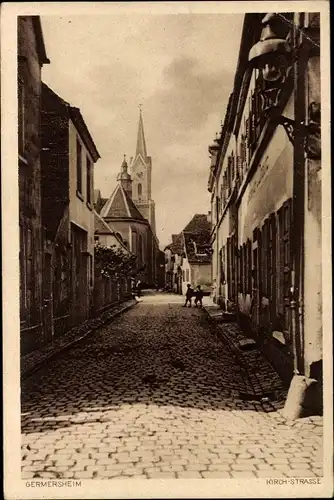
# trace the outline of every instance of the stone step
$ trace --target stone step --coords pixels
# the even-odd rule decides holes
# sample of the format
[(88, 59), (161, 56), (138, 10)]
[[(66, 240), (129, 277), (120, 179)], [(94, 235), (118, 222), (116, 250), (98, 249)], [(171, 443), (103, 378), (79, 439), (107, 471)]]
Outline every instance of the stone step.
[(211, 319), (218, 322), (232, 322), (236, 321), (236, 314), (231, 312), (223, 311), (218, 307), (216, 308), (206, 308), (206, 310), (210, 318)]

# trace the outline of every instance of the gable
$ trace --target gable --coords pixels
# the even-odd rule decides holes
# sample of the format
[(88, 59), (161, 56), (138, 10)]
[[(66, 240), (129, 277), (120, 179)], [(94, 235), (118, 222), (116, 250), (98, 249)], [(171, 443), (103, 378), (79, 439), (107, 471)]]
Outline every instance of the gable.
[(140, 154), (136, 156), (136, 157), (132, 163), (130, 168), (131, 172), (135, 172), (138, 170), (142, 170), (147, 168), (147, 163), (141, 155)]

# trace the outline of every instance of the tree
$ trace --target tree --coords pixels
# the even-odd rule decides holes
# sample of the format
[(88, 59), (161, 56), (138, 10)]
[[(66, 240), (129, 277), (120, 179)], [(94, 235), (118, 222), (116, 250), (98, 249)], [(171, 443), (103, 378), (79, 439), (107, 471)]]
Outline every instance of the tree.
[(101, 245), (98, 241), (95, 246), (95, 266), (100, 269), (101, 275), (109, 278), (114, 281), (118, 281), (123, 278), (127, 278), (136, 274), (137, 273), (136, 266), (136, 256), (130, 253), (125, 252), (123, 249), (115, 245), (107, 246)]

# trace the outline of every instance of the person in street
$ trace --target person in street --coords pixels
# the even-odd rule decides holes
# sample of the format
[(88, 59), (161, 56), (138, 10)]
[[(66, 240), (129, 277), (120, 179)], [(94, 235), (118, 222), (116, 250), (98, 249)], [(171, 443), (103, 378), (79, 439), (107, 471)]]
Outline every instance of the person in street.
[(199, 306), (202, 307), (203, 292), (200, 285), (199, 284), (196, 288), (194, 295), (195, 295), (195, 307), (197, 307), (198, 302), (199, 304)]
[(141, 294), (142, 284), (140, 280), (138, 280), (137, 283), (137, 296), (140, 297), (141, 297)]
[(185, 296), (186, 294), (186, 299), (185, 303), (183, 307), (187, 307), (188, 301), (189, 303), (189, 307), (193, 306), (192, 305), (192, 300), (191, 300), (193, 296), (193, 289), (192, 289), (190, 284), (187, 284), (187, 290)]

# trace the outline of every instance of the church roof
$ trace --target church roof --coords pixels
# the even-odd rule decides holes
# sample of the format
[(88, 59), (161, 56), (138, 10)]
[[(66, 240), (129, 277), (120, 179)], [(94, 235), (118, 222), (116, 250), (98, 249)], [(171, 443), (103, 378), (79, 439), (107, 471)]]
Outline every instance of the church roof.
[(97, 234), (113, 234), (113, 230), (111, 228), (95, 210), (94, 213), (94, 233)]
[(118, 183), (115, 189), (110, 197), (104, 205), (100, 212), (101, 217), (106, 218), (115, 218), (113, 219), (121, 218), (134, 219), (138, 220), (145, 221), (144, 217), (141, 214), (130, 197), (124, 189), (120, 183)]
[(125, 245), (119, 233), (115, 232), (115, 231), (110, 224), (105, 221), (95, 210), (94, 213), (94, 234), (97, 235), (106, 235), (113, 236), (114, 238), (114, 243), (128, 252), (130, 252), (129, 251)]
[(137, 144), (135, 158), (139, 155), (143, 156), (141, 157), (146, 159), (147, 155), (146, 144), (145, 140), (143, 122), (142, 113), (140, 109), (139, 123), (138, 127)]

